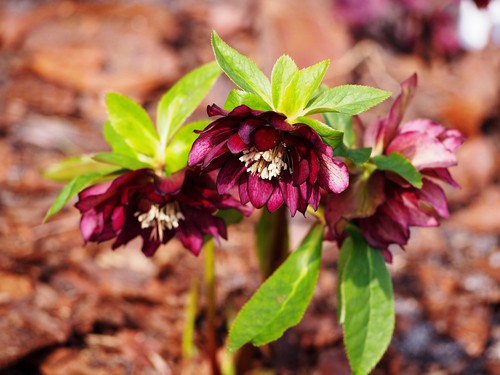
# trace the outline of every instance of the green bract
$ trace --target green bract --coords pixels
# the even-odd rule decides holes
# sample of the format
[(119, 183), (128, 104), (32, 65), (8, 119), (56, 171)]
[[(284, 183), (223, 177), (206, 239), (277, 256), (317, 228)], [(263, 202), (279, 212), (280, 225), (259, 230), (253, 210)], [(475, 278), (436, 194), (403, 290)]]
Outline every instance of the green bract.
[(226, 44), (214, 31), (212, 35), (212, 45), (217, 62), (226, 74), (242, 91), (230, 97), (225, 107), (228, 111), (238, 105), (245, 104), (253, 109), (272, 110), (284, 114), (290, 124), (299, 123), (305, 116), (317, 113), (336, 112), (352, 115), (365, 111), (389, 97), (391, 93), (371, 87), (356, 85), (346, 85), (318, 91), (329, 64), (328, 59), (315, 65), (299, 70), (291, 58), (286, 55), (279, 58), (273, 68), (271, 78), (271, 83), (255, 63)]
[(215, 82), (221, 71), (216, 63), (212, 62), (190, 72), (173, 85), (160, 100), (157, 112), (157, 128), (153, 123), (144, 109), (131, 99), (116, 93), (107, 94), (106, 103), (109, 119), (104, 125), (103, 136), (111, 148), (111, 152), (105, 152), (68, 159), (52, 166), (44, 173), (47, 178), (62, 181), (69, 181), (68, 185), (63, 189), (47, 213), (46, 220), (62, 209), (69, 199), (90, 184), (110, 179), (120, 170), (133, 170), (147, 168), (170, 174), (185, 167), (191, 146), (197, 135), (192, 131), (203, 129), (209, 121), (197, 121), (183, 126), (184, 122), (198, 106)]
[(348, 230), (349, 236), (344, 242), (340, 251), (339, 268), (338, 303), (338, 320), (344, 327), (344, 340), (347, 353), (353, 374), (360, 375), (367, 375), (378, 362), (386, 350), (391, 340), (395, 322), (394, 299), (391, 279), (380, 251), (368, 245), (357, 228), (351, 226)]
[(379, 155), (372, 158), (373, 163), (377, 166), (378, 169), (393, 172), (399, 175), (409, 182), (412, 185), (417, 188), (422, 188), (422, 176), (420, 172), (413, 166), (409, 160), (399, 153), (394, 152), (389, 155)]
[(300, 321), (311, 299), (318, 277), (324, 228), (320, 224), (316, 224), (309, 233), (297, 250), (291, 254), (281, 266), (266, 280), (241, 310), (234, 322), (229, 335), (229, 350), (233, 351), (238, 349), (246, 343), (251, 342), (255, 345), (262, 345), (275, 340), (282, 336), (283, 332)]

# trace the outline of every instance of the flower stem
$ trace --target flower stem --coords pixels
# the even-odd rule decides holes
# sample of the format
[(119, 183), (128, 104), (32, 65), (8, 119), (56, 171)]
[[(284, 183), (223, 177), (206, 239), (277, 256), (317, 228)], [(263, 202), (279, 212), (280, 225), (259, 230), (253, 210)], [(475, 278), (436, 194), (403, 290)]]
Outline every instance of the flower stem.
[(209, 357), (212, 375), (220, 375), (221, 373), (220, 367), (217, 358), (217, 352), (216, 329), (215, 321), (216, 305), (216, 294), (215, 271), (215, 257), (213, 240), (209, 239), (206, 243), (204, 248), (205, 264), (205, 271), (204, 280), (206, 289), (207, 301), (207, 311), (206, 315), (207, 321), (206, 335), (207, 343), (207, 353)]

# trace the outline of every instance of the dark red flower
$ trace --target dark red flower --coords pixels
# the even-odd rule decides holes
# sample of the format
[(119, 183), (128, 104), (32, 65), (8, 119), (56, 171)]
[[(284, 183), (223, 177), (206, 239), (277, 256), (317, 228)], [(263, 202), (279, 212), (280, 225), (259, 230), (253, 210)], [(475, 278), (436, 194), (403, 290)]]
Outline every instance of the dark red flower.
[(181, 241), (184, 246), (197, 256), (203, 243), (203, 235), (227, 238), (225, 223), (222, 219), (213, 215), (218, 209), (235, 208), (243, 210), (239, 202), (228, 194), (220, 195), (216, 192), (214, 183), (208, 175), (201, 175), (193, 171), (184, 169), (168, 177), (160, 177), (150, 169), (141, 169), (125, 173), (111, 181), (88, 187), (79, 194), (79, 200), (75, 205), (82, 214), (80, 228), (85, 241), (100, 242), (116, 238), (112, 246), (113, 250), (139, 236), (143, 239), (142, 251), (148, 256), (152, 256), (161, 244), (165, 244), (175, 236)]
[(320, 199), (320, 187), (329, 192), (339, 193), (348, 187), (348, 174), (346, 165), (332, 157), (332, 150), (310, 126), (303, 124), (288, 124), (284, 115), (270, 111), (265, 112), (253, 110), (243, 104), (230, 112), (225, 111), (215, 105), (208, 107), (208, 115), (213, 116), (219, 115), (223, 116), (210, 124), (194, 143), (189, 156), (189, 165), (202, 167), (208, 170), (220, 169), (216, 182), (219, 193), (225, 193), (236, 184), (239, 188), (240, 199), (244, 205), (250, 201), (255, 208), (266, 206), (270, 212), (275, 211), (284, 203), (290, 210), (293, 217), (298, 210), (304, 214), (309, 203), (316, 210)]
[(462, 143), (464, 138), (458, 131), (446, 128), (434, 122), (424, 119), (413, 120), (400, 126), (402, 118), (415, 90), (417, 79), (415, 75), (402, 83), (402, 93), (394, 102), (387, 118), (375, 122), (368, 127), (364, 135), (363, 147), (373, 147), (372, 156), (381, 155), (389, 155), (394, 152), (401, 154), (422, 174), (422, 187), (418, 189), (392, 172), (373, 171), (374, 167), (358, 171), (357, 175), (351, 177), (352, 183), (347, 191), (339, 195), (330, 197), (325, 210), (325, 217), (329, 226), (328, 238), (333, 239), (342, 239), (343, 226), (347, 220), (355, 220), (369, 244), (384, 251), (386, 256), (390, 259), (390, 254), (387, 250), (390, 244), (406, 245), (410, 235), (410, 226), (438, 226), (438, 217), (445, 217), (449, 215), (445, 193), (435, 180), (441, 180), (453, 186), (458, 187), (448, 171), (449, 167), (456, 165), (456, 159), (454, 152)]

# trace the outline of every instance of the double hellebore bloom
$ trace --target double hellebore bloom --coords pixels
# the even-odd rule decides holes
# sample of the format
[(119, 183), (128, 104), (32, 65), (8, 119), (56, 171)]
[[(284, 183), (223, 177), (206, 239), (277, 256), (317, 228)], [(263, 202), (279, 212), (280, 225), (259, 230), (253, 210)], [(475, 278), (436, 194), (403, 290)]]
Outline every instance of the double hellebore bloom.
[(139, 236), (143, 239), (142, 251), (148, 256), (152, 256), (161, 244), (165, 244), (175, 236), (181, 241), (184, 246), (197, 256), (203, 244), (203, 235), (227, 238), (226, 226), (222, 219), (213, 215), (219, 209), (233, 208), (242, 209), (239, 202), (228, 194), (220, 195), (216, 192), (214, 183), (208, 175), (201, 175), (186, 168), (168, 177), (160, 177), (150, 169), (141, 169), (128, 172), (111, 181), (89, 187), (79, 193), (79, 200), (75, 205), (82, 214), (80, 228), (85, 241), (101, 242), (115, 238), (112, 248), (116, 248)]
[(454, 151), (463, 143), (463, 137), (458, 131), (446, 128), (429, 120), (419, 119), (400, 125), (402, 118), (416, 87), (417, 77), (414, 75), (401, 84), (402, 94), (393, 102), (388, 118), (374, 122), (364, 132), (363, 147), (372, 147), (372, 156), (381, 155), (389, 155), (395, 152), (404, 156), (422, 174), (422, 185), (419, 189), (391, 171), (376, 170), (374, 164), (368, 163), (353, 176), (348, 190), (340, 195), (330, 197), (325, 212), (325, 217), (328, 223), (330, 239), (341, 239), (343, 227), (347, 220), (353, 220), (358, 225), (369, 244), (382, 250), (386, 258), (390, 259), (390, 254), (387, 250), (390, 244), (405, 245), (410, 237), (409, 226), (438, 226), (438, 217), (445, 217), (449, 215), (445, 193), (436, 181), (443, 181), (455, 187), (459, 187), (447, 169), (457, 163)]
[(249, 202), (256, 208), (266, 207), (272, 213), (284, 203), (289, 209), (293, 217), (298, 210), (304, 214), (309, 203), (316, 210), (320, 199), (320, 187), (329, 192), (340, 193), (348, 187), (348, 174), (346, 165), (332, 158), (332, 150), (312, 128), (304, 124), (288, 124), (284, 115), (271, 111), (256, 111), (242, 104), (228, 113), (216, 105), (208, 106), (208, 116), (223, 116), (210, 124), (194, 143), (189, 156), (189, 165), (202, 167), (207, 170), (220, 169), (216, 180), (218, 192), (223, 194), (237, 184), (242, 204)]

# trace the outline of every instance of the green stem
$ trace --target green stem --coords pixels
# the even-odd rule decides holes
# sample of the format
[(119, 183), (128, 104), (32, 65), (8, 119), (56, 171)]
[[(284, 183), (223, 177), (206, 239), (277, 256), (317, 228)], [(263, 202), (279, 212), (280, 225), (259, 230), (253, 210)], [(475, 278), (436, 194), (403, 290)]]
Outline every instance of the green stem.
[(257, 225), (257, 247), (260, 270), (264, 280), (273, 273), (289, 255), (288, 210), (285, 206), (281, 206), (278, 210), (271, 214), (266, 210), (262, 210), (261, 217)]
[(211, 239), (206, 242), (204, 247), (205, 265), (205, 272), (204, 279), (207, 296), (207, 329), (206, 333), (207, 343), (207, 351), (211, 367), (212, 375), (220, 375), (221, 373), (220, 367), (217, 358), (216, 323), (215, 325), (216, 303), (216, 294), (215, 271), (215, 254), (213, 240)]

